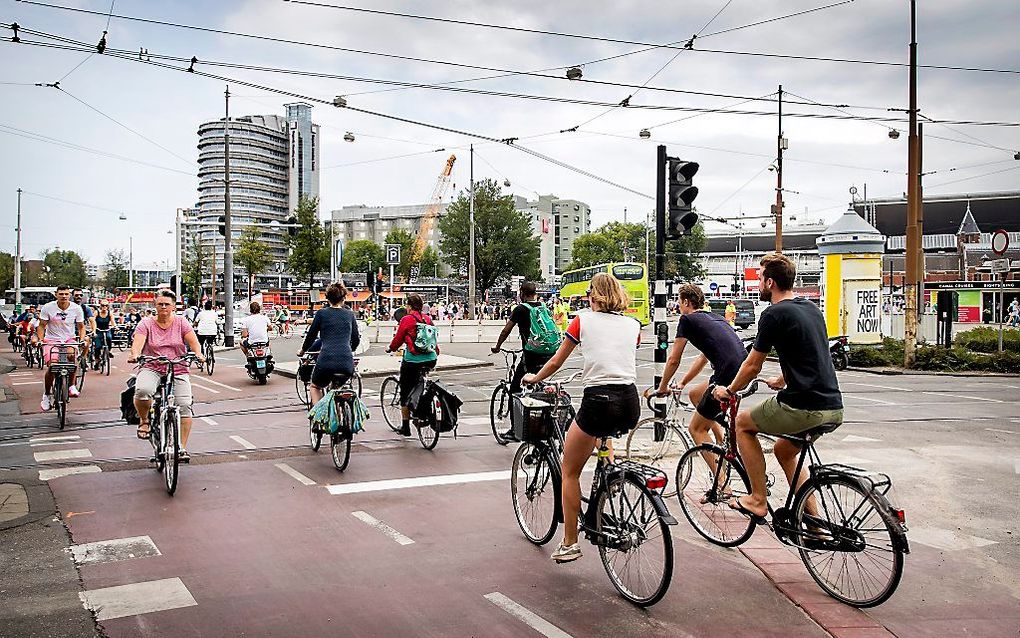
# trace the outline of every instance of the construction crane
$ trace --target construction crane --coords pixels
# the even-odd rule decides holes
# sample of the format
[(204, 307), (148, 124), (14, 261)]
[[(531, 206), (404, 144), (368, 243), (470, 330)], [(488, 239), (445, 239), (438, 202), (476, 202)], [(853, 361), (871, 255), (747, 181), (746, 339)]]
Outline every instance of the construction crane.
[(410, 283), (415, 282), (420, 274), (421, 260), (428, 245), (428, 240), (436, 225), (443, 199), (450, 186), (453, 167), (457, 157), (451, 154), (439, 176), (432, 194), (419, 226), (416, 243), (413, 248), (411, 259)]

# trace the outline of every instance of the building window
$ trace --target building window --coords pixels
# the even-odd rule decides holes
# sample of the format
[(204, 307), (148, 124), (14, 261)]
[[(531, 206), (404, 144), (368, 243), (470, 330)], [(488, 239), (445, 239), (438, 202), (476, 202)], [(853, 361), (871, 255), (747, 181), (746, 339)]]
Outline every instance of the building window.
[(580, 217), (575, 215), (574, 217), (574, 221), (577, 222), (581, 221), (580, 220)]
[(574, 210), (577, 211), (579, 210), (579, 205), (575, 204), (574, 206)]
[(580, 233), (580, 229), (579, 227), (575, 227), (574, 230), (575, 234), (579, 234)]

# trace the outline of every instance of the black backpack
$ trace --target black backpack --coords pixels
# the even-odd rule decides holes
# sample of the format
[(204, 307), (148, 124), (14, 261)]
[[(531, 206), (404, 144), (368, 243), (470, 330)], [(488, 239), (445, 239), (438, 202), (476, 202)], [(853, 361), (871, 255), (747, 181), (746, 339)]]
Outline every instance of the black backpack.
[(130, 377), (127, 381), (126, 388), (121, 394), (120, 406), (122, 417), (126, 423), (133, 425), (140, 425), (140, 417), (134, 405), (135, 381), (135, 377)]

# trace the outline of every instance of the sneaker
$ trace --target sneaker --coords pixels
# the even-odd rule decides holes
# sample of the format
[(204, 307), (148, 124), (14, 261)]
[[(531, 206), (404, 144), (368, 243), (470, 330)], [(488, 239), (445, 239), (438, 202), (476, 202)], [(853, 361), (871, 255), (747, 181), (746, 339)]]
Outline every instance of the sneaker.
[(52, 408), (50, 397), (49, 395), (44, 395), (40, 402), (40, 408), (44, 411), (50, 411)]
[(69, 394), (70, 397), (75, 398), (80, 396), (80, 392), (77, 388), (76, 385), (71, 385), (68, 390)]
[(410, 437), (411, 435), (409, 424), (405, 423), (399, 431), (398, 434), (402, 435), (400, 436)]
[(569, 546), (565, 546), (561, 543), (551, 556), (552, 560), (558, 563), (564, 563), (573, 561), (582, 557), (582, 552), (580, 546), (576, 543)]

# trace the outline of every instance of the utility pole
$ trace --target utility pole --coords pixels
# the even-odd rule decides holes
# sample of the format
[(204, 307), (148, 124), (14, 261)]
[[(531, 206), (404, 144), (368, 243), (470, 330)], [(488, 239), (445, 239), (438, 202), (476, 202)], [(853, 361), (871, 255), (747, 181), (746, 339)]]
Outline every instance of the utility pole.
[[(657, 152), (655, 231), (656, 230), (654, 294), (653, 314), (654, 328), (656, 336), (654, 358), (654, 387), (658, 388), (661, 382), (667, 358), (668, 336), (668, 326), (666, 322), (665, 244), (666, 226), (666, 170), (667, 158), (665, 145), (658, 145)], [(654, 402), (655, 415), (665, 417), (665, 404), (662, 400)], [(655, 431), (655, 440), (661, 441), (664, 434)]]
[(919, 172), (917, 126), (917, 54), (916, 31), (916, 0), (910, 0), (910, 29), (911, 39), (909, 47), (909, 104), (908, 175), (905, 263), (906, 279), (904, 288), (905, 304), (904, 367), (909, 368), (913, 366), (916, 356), (917, 318), (917, 288), (919, 277), (918, 252), (921, 244), (918, 225), (919, 213), (918, 199), (919, 193)]
[(21, 299), (21, 260), (22, 256), (21, 235), (21, 202), (22, 188), (17, 188), (17, 211), (16, 234), (16, 250), (14, 270), (15, 304), (17, 309), (20, 311)]
[(776, 201), (773, 212), (775, 219), (776, 232), (775, 237), (775, 253), (782, 253), (783, 211), (783, 184), (782, 180), (783, 172), (783, 152), (786, 146), (786, 140), (784, 139), (782, 125), (782, 100), (783, 92), (782, 85), (779, 85), (778, 92), (778, 126), (777, 149), (777, 174)]
[(176, 212), (175, 229), (175, 264), (176, 276), (175, 293), (178, 300), (182, 300), (181, 289), (182, 291), (182, 284), (181, 280), (182, 276), (182, 209), (178, 208)]
[(129, 235), (129, 288), (133, 289), (134, 285), (133, 258), (133, 237)]
[(230, 187), (229, 136), (229, 85), (225, 92), (224, 148), (224, 236), (225, 245), (224, 252), (224, 288), (225, 306), (224, 345), (228, 347), (234, 347), (233, 314), (234, 297), (233, 276), (233, 257), (230, 200)]
[(917, 260), (916, 265), (918, 272), (917, 306), (919, 315), (923, 313), (924, 305), (925, 258), (923, 244), (923, 205), (923, 179), (924, 175), (923, 164), (923, 122), (918, 122), (917, 147), (917, 201), (916, 205), (917, 217)]
[(475, 189), (473, 175), (473, 143), (470, 147), (469, 173), (470, 189), (469, 218), (469, 276), (468, 309), (466, 316), (470, 319), (474, 319), (476, 296), (475, 251)]

